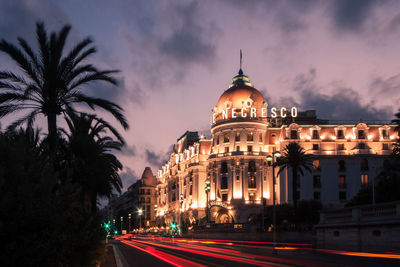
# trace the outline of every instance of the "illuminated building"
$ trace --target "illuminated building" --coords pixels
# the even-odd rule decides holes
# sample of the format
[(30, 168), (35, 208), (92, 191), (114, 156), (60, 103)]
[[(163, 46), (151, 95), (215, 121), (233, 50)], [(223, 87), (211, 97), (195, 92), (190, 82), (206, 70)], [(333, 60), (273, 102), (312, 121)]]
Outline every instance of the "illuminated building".
[[(342, 124), (317, 119), (314, 111), (298, 112), (296, 107), (268, 107), (268, 103), (260, 92), (254, 88), (249, 79), (240, 69), (239, 74), (234, 77), (231, 85), (220, 97), (211, 117), (211, 139), (199, 138), (196, 132), (187, 132), (177, 140), (168, 162), (158, 171), (157, 200), (157, 224), (169, 224), (174, 221), (194, 222), (206, 217), (206, 206), (208, 201), (210, 221), (218, 223), (233, 222), (244, 223), (256, 218), (261, 213), (262, 199), (266, 199), (266, 205), (272, 205), (272, 168), (268, 165), (266, 157), (276, 151), (281, 151), (289, 142), (296, 142), (309, 153), (314, 155), (312, 173), (307, 172), (298, 179), (298, 188), (291, 188), (291, 169), (280, 172), (276, 178), (276, 191), (277, 203), (292, 203), (292, 191), (296, 189), (298, 200), (320, 200), (322, 204), (340, 206), (350, 199), (375, 176), (386, 157), (391, 154), (391, 146), (398, 137), (394, 130), (394, 125), (379, 123), (367, 124), (363, 122), (354, 123), (346, 122)], [(210, 180), (209, 201), (205, 191), (205, 180)]]

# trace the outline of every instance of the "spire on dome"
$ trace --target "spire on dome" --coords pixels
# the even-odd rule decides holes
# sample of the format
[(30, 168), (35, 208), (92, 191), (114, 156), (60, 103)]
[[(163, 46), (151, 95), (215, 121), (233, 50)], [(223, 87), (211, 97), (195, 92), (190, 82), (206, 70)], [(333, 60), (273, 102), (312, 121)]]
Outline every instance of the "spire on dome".
[(242, 51), (240, 48), (240, 68), (238, 73), (239, 74), (232, 78), (232, 84), (229, 86), (232, 87), (236, 85), (241, 85), (252, 86), (252, 84), (250, 82), (250, 78), (249, 80), (248, 76), (244, 75), (244, 73), (242, 69), (242, 62), (243, 60), (242, 55)]

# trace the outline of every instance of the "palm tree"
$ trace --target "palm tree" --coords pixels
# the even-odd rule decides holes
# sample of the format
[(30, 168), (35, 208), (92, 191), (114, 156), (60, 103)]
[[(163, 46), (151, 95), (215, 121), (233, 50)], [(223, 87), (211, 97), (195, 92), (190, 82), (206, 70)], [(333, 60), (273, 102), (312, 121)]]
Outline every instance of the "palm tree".
[(299, 173), (304, 176), (304, 169), (311, 173), (312, 161), (312, 155), (306, 154), (304, 149), (296, 142), (292, 142), (285, 146), (283, 150), (282, 156), (278, 162), (278, 164), (280, 167), (279, 173), (285, 169), (292, 168), (292, 195), (295, 215), (296, 215), (297, 203), (297, 198), (296, 194), (297, 190), (298, 172)]
[(124, 129), (128, 129), (128, 124), (123, 114), (123, 110), (119, 105), (104, 99), (89, 96), (81, 92), (85, 86), (94, 81), (102, 81), (116, 85), (117, 81), (110, 75), (118, 71), (112, 70), (100, 71), (91, 64), (83, 63), (87, 58), (96, 52), (96, 48), (91, 46), (92, 40), (87, 38), (78, 43), (67, 54), (63, 53), (67, 38), (71, 28), (68, 24), (57, 33), (53, 31), (49, 36), (43, 23), (39, 22), (36, 26), (36, 35), (38, 43), (38, 49), (37, 54), (23, 38), (17, 38), (19, 47), (8, 42), (3, 39), (0, 43), (0, 50), (9, 56), (19, 67), (21, 74), (8, 71), (0, 71), (0, 114), (0, 118), (17, 111), (23, 110), (28, 111), (23, 117), (15, 121), (11, 126), (13, 128), (25, 122), (29, 125), (32, 125), (37, 115), (41, 114), (47, 117), (48, 135), (51, 148), (55, 149), (57, 141), (57, 116), (73, 110), (76, 104), (83, 103), (93, 109), (97, 106), (109, 112), (120, 122)]
[[(69, 118), (65, 118), (70, 132), (61, 129), (68, 139), (65, 149), (67, 161), (73, 172), (73, 182), (78, 184), (81, 188), (83, 192), (83, 202), (95, 213), (97, 209), (97, 201), (98, 197), (110, 197), (113, 191), (121, 192), (122, 183), (118, 173), (122, 169), (122, 165), (115, 155), (110, 152), (120, 150), (124, 142), (122, 138), (115, 129), (110, 126), (109, 124), (93, 115), (82, 113), (78, 115), (71, 113)], [(108, 129), (116, 136), (117, 140), (115, 140), (111, 137), (106, 135)]]

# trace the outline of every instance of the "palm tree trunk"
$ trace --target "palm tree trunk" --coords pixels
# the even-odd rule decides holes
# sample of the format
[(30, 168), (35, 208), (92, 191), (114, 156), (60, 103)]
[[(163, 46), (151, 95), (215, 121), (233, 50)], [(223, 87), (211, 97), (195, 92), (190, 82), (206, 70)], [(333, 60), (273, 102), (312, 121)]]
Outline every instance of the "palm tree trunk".
[(49, 143), (51, 151), (55, 151), (55, 149), (57, 145), (57, 128), (56, 113), (50, 113), (47, 115), (48, 127), (48, 135)]
[(294, 215), (296, 218), (297, 204), (297, 180), (298, 172), (297, 167), (292, 167), (292, 195), (293, 199)]

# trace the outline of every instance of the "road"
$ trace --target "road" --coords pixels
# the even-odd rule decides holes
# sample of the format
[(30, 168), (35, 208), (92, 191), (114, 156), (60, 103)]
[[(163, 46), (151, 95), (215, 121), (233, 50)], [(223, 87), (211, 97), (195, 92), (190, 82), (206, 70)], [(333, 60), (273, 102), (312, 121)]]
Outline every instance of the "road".
[(123, 238), (113, 241), (113, 245), (118, 247), (119, 253), (127, 266), (230, 266), (311, 266), (361, 266), (365, 267), (370, 266), (400, 266), (400, 254), (386, 253), (377, 254), (373, 253), (363, 253), (333, 250), (312, 249), (309, 244), (279, 243), (275, 244), (275, 250), (272, 242), (260, 242), (227, 240), (193, 239), (176, 238), (153, 236), (141, 236), (137, 235), (130, 238)]

